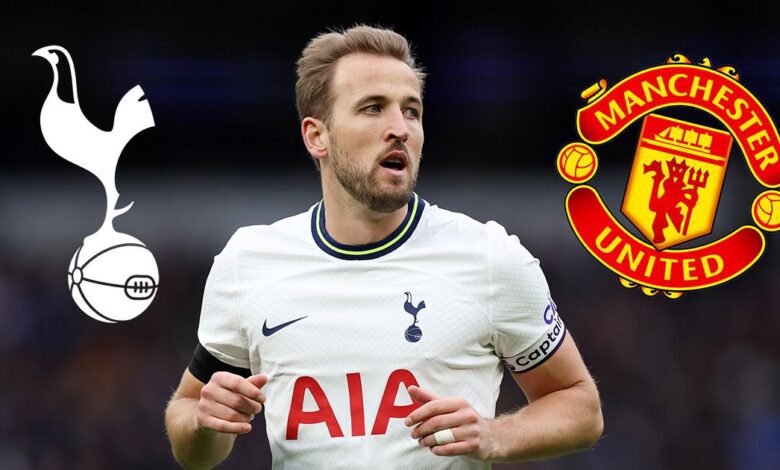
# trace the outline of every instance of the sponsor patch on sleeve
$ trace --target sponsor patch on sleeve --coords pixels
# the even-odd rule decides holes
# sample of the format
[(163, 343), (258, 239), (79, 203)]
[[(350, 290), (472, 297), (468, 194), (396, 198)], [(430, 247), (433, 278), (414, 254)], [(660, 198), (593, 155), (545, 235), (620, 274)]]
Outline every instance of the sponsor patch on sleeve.
[(502, 357), (501, 359), (509, 370), (516, 373), (526, 372), (536, 367), (542, 363), (556, 351), (565, 338), (566, 332), (566, 328), (560, 316), (556, 313), (549, 323), (547, 331), (534, 344), (524, 351), (517, 355), (510, 357)]

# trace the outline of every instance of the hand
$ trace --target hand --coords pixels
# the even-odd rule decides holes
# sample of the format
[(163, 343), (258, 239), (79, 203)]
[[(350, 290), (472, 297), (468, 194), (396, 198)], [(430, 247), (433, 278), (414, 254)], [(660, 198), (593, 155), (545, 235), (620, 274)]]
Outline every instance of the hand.
[[(432, 453), (439, 456), (446, 456), (465, 455), (482, 461), (487, 460), (490, 454), (490, 442), (488, 428), (488, 420), (480, 417), (467, 400), (460, 398), (447, 398), (439, 397), (430, 392), (415, 386), (409, 386), (408, 391), (410, 398), (423, 405), (408, 415), (405, 421), (406, 426), (412, 426), (416, 425), (411, 434), (413, 438), (417, 438), (420, 445), (429, 447)], [(455, 442), (443, 445), (438, 445), (433, 434), (437, 431), (450, 428), (454, 436)]]
[(266, 399), (265, 395), (260, 389), (269, 381), (266, 375), (260, 374), (245, 378), (238, 375), (226, 372), (215, 372), (208, 383), (202, 388), (196, 411), (197, 428), (233, 434), (245, 434), (252, 430), (250, 423), (256, 414), (262, 410), (262, 405)]

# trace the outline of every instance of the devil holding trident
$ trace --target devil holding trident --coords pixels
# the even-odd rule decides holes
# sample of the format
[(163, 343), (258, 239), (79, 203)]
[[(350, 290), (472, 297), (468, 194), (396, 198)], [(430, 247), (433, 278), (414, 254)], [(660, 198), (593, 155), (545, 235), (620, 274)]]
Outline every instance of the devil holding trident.
[[(644, 174), (652, 173), (653, 185), (651, 192), (649, 204), (649, 210), (655, 214), (652, 225), (654, 245), (661, 244), (667, 241), (663, 231), (668, 227), (670, 221), (679, 234), (686, 236), (693, 210), (698, 200), (698, 192), (700, 188), (706, 187), (710, 172), (694, 168), (686, 164), (684, 160), (678, 161), (673, 158), (665, 162), (668, 169), (668, 175), (664, 173), (661, 160), (655, 160), (648, 164), (644, 164), (643, 170)], [(683, 217), (681, 204), (687, 207), (686, 213)], [(687, 182), (684, 180), (687, 173)], [(660, 189), (664, 189), (661, 195)]]

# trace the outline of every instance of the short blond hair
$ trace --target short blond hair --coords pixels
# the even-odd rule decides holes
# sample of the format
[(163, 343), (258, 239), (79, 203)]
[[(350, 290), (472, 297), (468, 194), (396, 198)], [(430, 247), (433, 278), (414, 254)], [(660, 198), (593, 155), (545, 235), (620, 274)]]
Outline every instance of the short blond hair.
[(307, 117), (312, 117), (329, 122), (334, 97), (330, 94), (330, 86), (337, 61), (350, 53), (365, 53), (395, 58), (407, 64), (417, 76), (422, 94), (425, 76), (421, 67), (417, 66), (408, 41), (401, 35), (389, 29), (368, 26), (360, 24), (345, 30), (334, 30), (318, 35), (307, 44), (297, 62), (296, 105), (300, 121)]

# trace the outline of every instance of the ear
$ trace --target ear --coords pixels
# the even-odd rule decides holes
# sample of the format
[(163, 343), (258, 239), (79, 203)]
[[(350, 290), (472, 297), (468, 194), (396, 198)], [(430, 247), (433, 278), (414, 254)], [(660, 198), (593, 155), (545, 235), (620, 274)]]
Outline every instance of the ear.
[(318, 119), (311, 117), (306, 117), (301, 124), (301, 132), (304, 143), (312, 158), (319, 160), (327, 156), (327, 149), (328, 139), (327, 128), (324, 122)]

